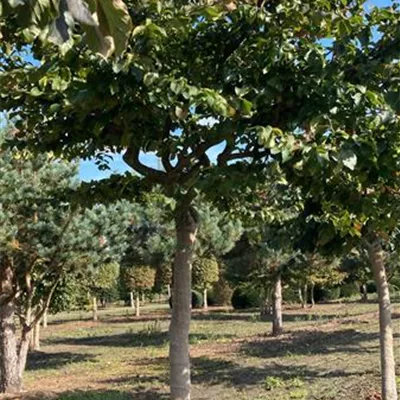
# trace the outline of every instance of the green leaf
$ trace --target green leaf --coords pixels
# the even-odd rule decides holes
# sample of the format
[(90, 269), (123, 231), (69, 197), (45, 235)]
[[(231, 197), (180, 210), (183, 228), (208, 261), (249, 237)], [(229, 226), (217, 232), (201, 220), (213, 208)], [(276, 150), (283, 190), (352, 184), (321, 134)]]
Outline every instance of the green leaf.
[(31, 89), (30, 94), (35, 97), (41, 96), (44, 93), (37, 87), (35, 87)]
[(355, 168), (357, 164), (357, 157), (355, 153), (353, 151), (349, 150), (342, 150), (340, 154), (340, 158), (344, 166), (353, 171)]

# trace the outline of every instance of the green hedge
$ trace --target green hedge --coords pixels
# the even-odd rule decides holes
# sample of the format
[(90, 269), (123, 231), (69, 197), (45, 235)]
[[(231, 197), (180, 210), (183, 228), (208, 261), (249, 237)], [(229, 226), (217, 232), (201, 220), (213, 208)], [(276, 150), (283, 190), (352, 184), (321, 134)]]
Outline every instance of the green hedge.
[(232, 305), (235, 309), (242, 309), (258, 307), (260, 300), (258, 291), (254, 289), (249, 286), (240, 286), (235, 289), (232, 295), (231, 301)]
[(360, 295), (360, 290), (357, 284), (353, 282), (354, 283), (349, 283), (345, 284), (340, 287), (340, 297), (348, 298), (351, 297), (355, 296)]

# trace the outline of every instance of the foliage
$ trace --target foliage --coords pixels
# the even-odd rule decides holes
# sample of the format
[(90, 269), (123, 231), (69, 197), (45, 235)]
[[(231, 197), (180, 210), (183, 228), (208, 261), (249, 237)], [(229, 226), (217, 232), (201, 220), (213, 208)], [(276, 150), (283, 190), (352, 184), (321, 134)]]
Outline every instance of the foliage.
[(340, 286), (340, 297), (349, 298), (360, 294), (360, 289), (357, 284), (353, 282), (354, 283), (347, 283), (343, 285)]
[(84, 32), (83, 42), (93, 50), (106, 57), (115, 52), (118, 56), (124, 50), (132, 30), (132, 22), (127, 8), (122, 0), (114, 0), (110, 1), (100, 0), (87, 1), (81, 0), (32, 0), (28, 2), (11, 0), (0, 0), (0, 37), (11, 43), (14, 41), (18, 44), (32, 42), (36, 39), (62, 45), (61, 50), (65, 53), (74, 43), (73, 33), (76, 33), (75, 25), (80, 24), (80, 32)]
[(204, 299), (202, 294), (199, 292), (195, 290), (192, 290), (191, 304), (193, 309), (200, 308), (202, 307), (204, 303)]
[(192, 275), (193, 283), (194, 287), (201, 289), (210, 289), (213, 283), (217, 282), (219, 277), (219, 266), (217, 260), (214, 258), (207, 258), (198, 258), (193, 262), (192, 271)]
[(133, 292), (140, 293), (144, 291), (149, 290), (153, 287), (155, 279), (156, 271), (152, 267), (145, 265), (136, 265), (130, 268), (125, 268), (123, 271), (123, 277), (126, 286), (128, 290)]
[(233, 292), (231, 300), (232, 306), (236, 309), (242, 309), (258, 307), (260, 304), (260, 296), (259, 292), (249, 285), (241, 285), (236, 288)]
[(212, 299), (209, 303), (209, 305), (215, 305), (222, 306), (226, 306), (231, 304), (231, 300), (233, 292), (233, 290), (227, 281), (223, 276), (220, 276), (218, 281), (213, 285), (211, 293)]

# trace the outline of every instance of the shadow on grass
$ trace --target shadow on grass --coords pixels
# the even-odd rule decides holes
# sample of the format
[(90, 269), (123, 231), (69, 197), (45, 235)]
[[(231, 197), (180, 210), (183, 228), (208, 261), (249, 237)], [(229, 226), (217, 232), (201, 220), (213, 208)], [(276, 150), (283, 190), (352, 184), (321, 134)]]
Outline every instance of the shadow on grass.
[[(45, 343), (51, 345), (57, 344), (83, 346), (94, 346), (117, 347), (161, 347), (167, 344), (169, 340), (168, 332), (164, 331), (165, 332), (144, 333), (140, 333), (129, 332), (121, 334), (113, 335), (89, 336), (76, 338), (72, 337), (68, 338), (58, 338), (45, 340)], [(205, 341), (214, 341), (221, 339), (233, 338), (234, 334), (215, 334), (191, 333), (189, 337), (190, 344), (194, 344)]]
[(85, 362), (90, 361), (94, 362), (95, 356), (90, 354), (84, 354), (68, 352), (59, 352), (55, 353), (39, 352), (36, 351), (29, 354), (28, 356), (27, 365), (26, 369), (32, 371), (38, 370), (53, 369), (57, 369), (62, 367), (68, 364)]
[[(276, 338), (268, 337), (260, 337), (254, 341), (248, 342), (243, 345), (241, 350), (247, 355), (264, 358), (276, 358), (280, 357), (302, 355), (342, 353), (348, 354), (357, 353), (368, 353), (375, 352), (378, 347), (379, 332), (362, 332), (352, 329), (345, 329), (333, 332), (320, 330), (296, 331)], [(372, 341), (376, 341), (376, 346), (366, 348), (362, 343)], [(400, 337), (396, 333), (394, 337)]]
[(299, 379), (306, 382), (310, 382), (316, 379), (323, 378), (329, 378), (348, 377), (356, 375), (374, 374), (374, 371), (348, 372), (342, 369), (327, 369), (313, 368), (312, 366), (305, 364), (293, 366), (281, 365), (274, 362), (268, 365), (262, 366), (242, 366), (231, 361), (211, 359), (206, 357), (192, 359), (193, 369), (193, 373), (192, 380), (194, 384), (198, 384), (210, 386), (215, 385), (223, 385), (234, 386), (238, 388), (244, 388), (248, 386), (263, 384), (268, 376), (278, 378), (283, 381), (289, 381), (295, 379)]
[(109, 390), (96, 390), (84, 391), (78, 390), (55, 395), (49, 395), (42, 393), (37, 394), (24, 397), (24, 400), (94, 400), (165, 400), (169, 398), (167, 396), (156, 391), (150, 390), (144, 393), (128, 393), (119, 391)]

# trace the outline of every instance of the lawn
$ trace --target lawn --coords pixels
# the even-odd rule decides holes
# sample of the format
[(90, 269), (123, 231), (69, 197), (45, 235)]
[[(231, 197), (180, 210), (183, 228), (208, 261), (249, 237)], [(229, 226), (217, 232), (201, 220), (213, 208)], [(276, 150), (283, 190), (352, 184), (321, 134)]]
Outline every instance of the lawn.
[[(261, 320), (256, 312), (236, 312), (226, 309), (215, 309), (206, 313), (194, 311), (190, 338), (193, 369), (193, 400), (289, 400), (293, 399), (338, 400), (373, 400), (380, 386), (378, 324), (377, 304), (345, 303), (317, 305), (312, 309), (301, 309), (295, 306), (286, 307), (284, 314), (285, 334), (278, 338), (269, 337), (270, 322)], [(50, 319), (50, 326), (42, 332), (42, 351), (30, 354), (25, 380), (26, 394), (23, 399), (91, 400), (159, 400), (168, 398), (168, 324), (169, 312), (167, 306), (144, 307), (144, 316), (137, 318), (130, 315), (127, 309), (105, 310), (100, 315), (100, 321), (95, 323), (87, 319), (89, 315), (84, 313)], [(394, 309), (394, 320), (396, 351), (399, 360), (400, 315), (397, 304)]]

